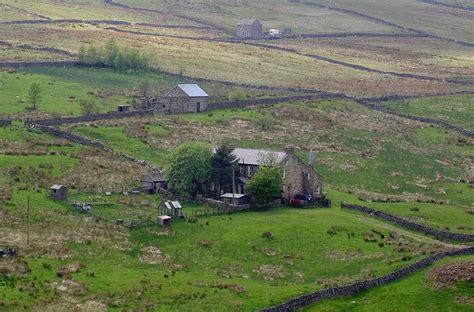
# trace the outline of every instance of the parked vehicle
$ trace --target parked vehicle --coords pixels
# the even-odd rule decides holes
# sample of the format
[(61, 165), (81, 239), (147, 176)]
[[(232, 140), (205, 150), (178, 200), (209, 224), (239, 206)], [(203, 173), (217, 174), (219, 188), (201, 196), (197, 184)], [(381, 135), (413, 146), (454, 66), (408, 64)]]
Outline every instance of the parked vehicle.
[(294, 207), (307, 207), (312, 202), (313, 198), (311, 194), (297, 194), (292, 198), (290, 200), (290, 205)]
[(282, 35), (282, 31), (278, 29), (270, 29), (269, 32), (270, 39), (280, 39)]

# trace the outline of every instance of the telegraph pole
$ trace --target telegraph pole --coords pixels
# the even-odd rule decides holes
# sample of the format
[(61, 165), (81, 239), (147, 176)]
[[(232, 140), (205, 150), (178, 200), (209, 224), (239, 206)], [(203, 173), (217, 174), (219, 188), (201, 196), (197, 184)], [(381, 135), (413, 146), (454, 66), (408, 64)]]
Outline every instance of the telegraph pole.
[(232, 204), (234, 205), (235, 201), (234, 203), (235, 191), (235, 165), (232, 165)]
[(29, 245), (30, 241), (30, 195), (28, 195), (27, 200), (27, 245)]

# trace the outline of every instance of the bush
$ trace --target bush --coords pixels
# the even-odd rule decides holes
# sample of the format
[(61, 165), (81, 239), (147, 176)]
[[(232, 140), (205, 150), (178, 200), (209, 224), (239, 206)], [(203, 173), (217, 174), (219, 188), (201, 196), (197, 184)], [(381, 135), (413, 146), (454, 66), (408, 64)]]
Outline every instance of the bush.
[(229, 92), (228, 91), (227, 98), (231, 101), (240, 101), (246, 99), (247, 96), (243, 90), (233, 90)]
[(115, 41), (112, 37), (103, 47), (98, 48), (92, 45), (86, 48), (85, 46), (81, 46), (77, 58), (78, 63), (94, 65), (101, 65), (110, 67), (119, 70), (130, 70), (135, 71), (148, 69), (150, 64), (150, 60), (149, 56), (135, 49), (122, 49), (117, 46)]
[(256, 119), (255, 123), (263, 130), (269, 130), (274, 126), (275, 122), (274, 118), (264, 115)]

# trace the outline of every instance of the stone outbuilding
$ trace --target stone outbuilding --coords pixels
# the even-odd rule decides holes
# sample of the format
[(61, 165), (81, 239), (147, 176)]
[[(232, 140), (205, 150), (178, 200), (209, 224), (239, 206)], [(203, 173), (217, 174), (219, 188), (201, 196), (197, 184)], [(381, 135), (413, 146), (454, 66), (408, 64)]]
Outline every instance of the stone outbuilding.
[(55, 200), (67, 200), (68, 193), (68, 189), (64, 185), (58, 184), (54, 184), (54, 185), (50, 187), (50, 197)]
[(262, 38), (264, 34), (263, 33), (263, 27), (261, 23), (258, 19), (255, 18), (251, 19), (247, 18), (242, 18), (236, 25), (235, 33), (236, 37), (241, 38)]
[(196, 84), (179, 84), (168, 92), (165, 96), (156, 98), (157, 97), (150, 97), (142, 98), (142, 108), (147, 109), (153, 109), (158, 113), (165, 114), (176, 113), (199, 112), (207, 110), (208, 106), (208, 95), (201, 87)]
[(144, 193), (150, 194), (154, 194), (157, 193), (159, 188), (166, 188), (166, 183), (164, 175), (162, 172), (153, 172), (146, 175), (141, 179), (140, 184), (140, 191)]

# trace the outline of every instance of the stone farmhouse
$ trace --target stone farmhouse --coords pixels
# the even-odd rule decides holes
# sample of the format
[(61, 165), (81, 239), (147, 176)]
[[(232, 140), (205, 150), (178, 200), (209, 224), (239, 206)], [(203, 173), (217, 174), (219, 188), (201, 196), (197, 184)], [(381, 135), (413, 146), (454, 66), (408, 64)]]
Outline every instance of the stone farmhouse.
[(179, 84), (168, 92), (164, 97), (146, 97), (141, 99), (142, 109), (152, 109), (161, 114), (196, 112), (206, 111), (208, 107), (208, 94), (196, 84)]
[(244, 18), (239, 21), (236, 25), (235, 33), (236, 37), (241, 38), (259, 38), (263, 37), (263, 28), (261, 23), (258, 19), (252, 18), (254, 19)]
[(242, 194), (246, 194), (245, 186), (251, 178), (254, 173), (258, 171), (259, 167), (263, 165), (280, 165), (283, 169), (283, 198), (289, 200), (297, 194), (310, 194), (315, 198), (323, 198), (323, 179), (314, 169), (312, 165), (312, 157), (310, 153), (309, 158), (309, 164), (306, 164), (294, 154), (294, 148), (289, 148), (284, 152), (274, 152), (262, 150), (252, 149), (235, 148), (232, 153), (238, 159), (239, 171), (239, 176), (236, 182), (236, 193)]

